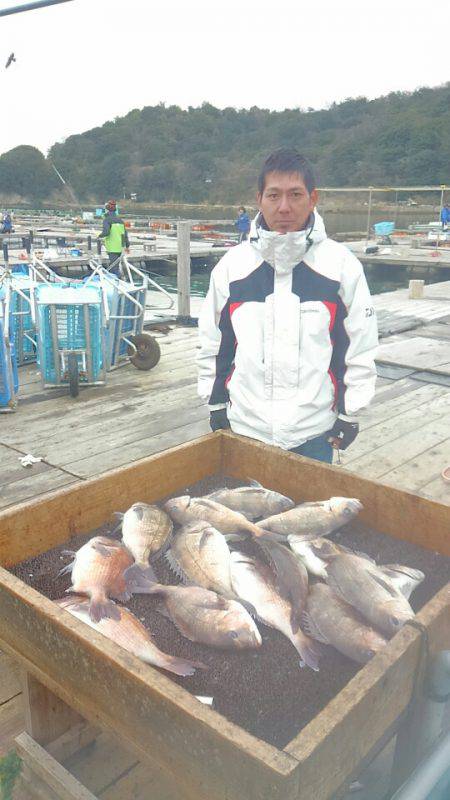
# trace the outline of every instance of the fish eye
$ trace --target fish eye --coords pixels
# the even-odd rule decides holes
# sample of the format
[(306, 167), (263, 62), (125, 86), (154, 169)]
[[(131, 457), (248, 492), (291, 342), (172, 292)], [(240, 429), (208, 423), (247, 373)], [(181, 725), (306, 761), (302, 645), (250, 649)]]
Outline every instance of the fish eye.
[(343, 513), (345, 514), (343, 515), (351, 515), (352, 513), (351, 509), (347, 507), (348, 508), (345, 508)]
[(395, 617), (391, 617), (390, 620), (391, 624), (396, 627), (399, 627), (401, 624), (401, 620)]
[(238, 639), (238, 635), (237, 631), (234, 631), (234, 630), (230, 632), (230, 637), (234, 640)]

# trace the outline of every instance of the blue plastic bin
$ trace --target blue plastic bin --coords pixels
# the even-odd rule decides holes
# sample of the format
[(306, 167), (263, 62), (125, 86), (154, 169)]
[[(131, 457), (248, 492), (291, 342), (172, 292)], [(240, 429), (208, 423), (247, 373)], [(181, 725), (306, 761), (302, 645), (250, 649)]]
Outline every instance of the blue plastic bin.
[(105, 366), (104, 337), (105, 333), (101, 289), (97, 286), (91, 285), (68, 283), (64, 284), (40, 285), (35, 290), (40, 368), (44, 385), (57, 385), (68, 378), (62, 371), (62, 355), (75, 351), (77, 355), (80, 382), (91, 383), (101, 382)]
[(395, 222), (389, 221), (383, 221), (381, 222), (375, 223), (373, 227), (376, 234), (380, 236), (389, 236), (395, 229)]

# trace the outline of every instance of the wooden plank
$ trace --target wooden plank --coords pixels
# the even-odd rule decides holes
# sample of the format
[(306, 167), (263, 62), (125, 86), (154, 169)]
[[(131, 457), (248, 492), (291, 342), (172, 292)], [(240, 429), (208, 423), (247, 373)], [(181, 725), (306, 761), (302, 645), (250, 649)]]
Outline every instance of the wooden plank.
[(423, 486), (421, 490), (424, 495), (436, 501), (450, 505), (450, 489), (449, 484), (440, 477), (438, 477)]
[(20, 679), (19, 668), (16, 662), (8, 655), (0, 651), (0, 706), (22, 692)]
[(437, 480), (439, 481), (439, 486), (443, 489), (441, 502), (449, 501), (450, 497), (450, 487), (445, 483), (441, 477), (441, 473), (444, 466), (450, 462), (450, 438), (448, 438), (426, 451), (420, 454), (418, 458), (414, 458), (399, 466), (384, 475), (384, 480), (395, 485), (398, 488), (404, 488), (410, 491), (426, 490), (426, 485)]
[(411, 338), (391, 337), (388, 343), (380, 345), (377, 352), (377, 361), (398, 364), (403, 366), (421, 369), (425, 368), (450, 374), (450, 342), (446, 340), (429, 339), (421, 336), (416, 336)]
[(0, 640), (4, 649), (12, 649), (27, 670), (62, 700), (92, 722), (111, 729), (145, 762), (149, 757), (177, 776), (184, 776), (186, 795), (204, 800), (239, 800), (244, 796), (249, 800), (293, 800), (298, 794), (297, 778), (292, 776), (295, 759), (245, 732), (199, 702), (180, 686), (94, 631), (86, 629), (85, 625), (5, 571), (0, 569)]
[[(28, 437), (27, 442), (32, 447), (34, 441), (48, 461), (54, 464), (56, 460), (54, 453), (62, 444), (73, 453), (73, 446), (86, 441), (105, 438), (105, 416), (108, 420), (108, 435), (115, 431), (122, 433), (131, 431), (142, 425), (148, 420), (154, 419), (163, 411), (170, 411), (176, 415), (184, 410), (199, 406), (203, 404), (193, 386), (188, 386), (162, 393), (158, 393), (155, 398), (149, 396), (148, 401), (128, 405), (125, 409), (121, 406), (120, 413), (98, 413), (85, 418), (81, 410), (74, 415), (69, 425), (55, 430), (46, 434), (45, 439), (40, 431), (36, 431), (34, 440)], [(58, 465), (64, 464), (64, 460), (58, 460)]]
[[(101, 729), (92, 725), (86, 720), (83, 719), (79, 722), (74, 724), (66, 731), (56, 739), (46, 745), (46, 750), (58, 761), (62, 763), (76, 755), (83, 749), (97, 741), (99, 736), (101, 736)], [(109, 769), (111, 770), (111, 764), (108, 764)], [(69, 771), (74, 772), (70, 768)], [(86, 782), (80, 781), (84, 784)]]
[[(169, 452), (137, 461), (131, 467), (112, 470), (105, 476), (78, 483), (40, 498), (32, 503), (16, 505), (2, 512), (0, 519), (0, 564), (7, 566), (46, 551), (76, 534), (91, 531), (111, 518), (114, 511), (127, 509), (139, 497), (142, 501), (151, 503), (185, 485), (187, 475), (192, 482), (221, 470), (221, 437), (210, 435), (190, 444), (176, 447)], [(58, 519), (58, 525), (53, 524)]]
[[(428, 425), (434, 422), (439, 424), (443, 420), (448, 419), (450, 411), (450, 392), (433, 402), (423, 404), (414, 408), (405, 410), (402, 414), (392, 417), (388, 415), (382, 420), (370, 425), (370, 420), (361, 419), (361, 430), (356, 441), (348, 450), (342, 453), (342, 462), (347, 466), (357, 462), (362, 456), (371, 455), (375, 456), (381, 448), (386, 447), (389, 452), (403, 451), (403, 440), (407, 434), (416, 434), (416, 439), (420, 440), (421, 432)], [(403, 460), (406, 460), (407, 456), (405, 451)]]
[(0, 488), (0, 508), (5, 508), (14, 503), (22, 502), (26, 500), (50, 491), (72, 484), (79, 479), (64, 472), (56, 468), (52, 468), (45, 473), (27, 475), (19, 481), (13, 483), (9, 483), (5, 486)]
[[(82, 749), (65, 759), (63, 765), (84, 785), (97, 796), (101, 796), (103, 792), (113, 785), (123, 776), (127, 774), (136, 767), (139, 763), (135, 755), (127, 751), (121, 743), (110, 733), (101, 732), (95, 741), (95, 746)], [(128, 800), (125, 794), (122, 800)]]
[(83, 786), (42, 747), (27, 733), (22, 733), (16, 739), (16, 746), (18, 753), (32, 771), (52, 789), (61, 800), (97, 800), (93, 794)]
[(122, 466), (134, 461), (189, 441), (208, 432), (209, 428), (209, 422), (206, 411), (202, 407), (197, 416), (199, 421), (180, 426), (131, 444), (109, 450), (107, 462), (103, 454), (69, 463), (66, 468), (84, 477), (89, 477), (97, 475), (108, 468)]
[(24, 716), (22, 698), (21, 694), (15, 696), (0, 706), (0, 758), (8, 754), (14, 748), (14, 739), (24, 728)]
[[(160, 409), (145, 415), (145, 420), (139, 424), (132, 424), (107, 433), (103, 430), (103, 436), (92, 435), (88, 440), (82, 440), (79, 445), (74, 441), (70, 447), (63, 443), (50, 449), (48, 456), (51, 460), (78, 474), (79, 470), (77, 466), (71, 467), (78, 462), (84, 462), (93, 457), (101, 456), (105, 469), (114, 463), (114, 452), (118, 450), (126, 451), (126, 455), (120, 454), (121, 463), (126, 463), (148, 454), (148, 442), (154, 437), (164, 434), (175, 434), (178, 428), (194, 425), (198, 422), (209, 418), (209, 412), (201, 400), (193, 401), (187, 408), (175, 408), (168, 405), (166, 410)], [(207, 432), (206, 425), (201, 432)], [(134, 455), (135, 451), (139, 456)]]
[(38, 743), (45, 746), (67, 732), (73, 725), (77, 725), (82, 721), (79, 715), (69, 706), (56, 696), (45, 686), (32, 675), (25, 670), (21, 669), (22, 700), (25, 719), (25, 731)]
[(350, 461), (349, 468), (362, 473), (369, 478), (379, 478), (384, 476), (396, 467), (413, 458), (417, 458), (430, 448), (441, 443), (448, 437), (449, 425), (448, 415), (423, 425), (417, 424), (410, 432), (402, 436), (398, 441), (398, 447), (395, 446), (396, 442), (387, 441), (382, 438), (385, 443), (370, 452)]
[(365, 507), (360, 516), (361, 520), (382, 532), (450, 556), (450, 540), (448, 536), (448, 508), (440, 504), (381, 483), (363, 478), (346, 470), (342, 470), (254, 441), (250, 448), (246, 439), (226, 431), (220, 433), (224, 443), (224, 473), (244, 479), (250, 476), (268, 487), (288, 495), (298, 502), (322, 499), (332, 496), (346, 496), (359, 498)]
[(183, 800), (183, 791), (182, 782), (171, 777), (163, 769), (149, 769), (146, 765), (139, 763), (98, 796), (103, 800), (134, 800), (170, 800)]
[[(394, 637), (387, 648), (371, 660), (326, 707), (284, 750), (299, 760), (298, 772), (302, 800), (329, 800), (336, 790), (356, 768), (359, 762), (383, 736), (385, 730), (401, 718), (408, 706), (415, 684), (416, 673), (422, 654), (421, 633), (410, 626), (406, 627)], [(450, 646), (450, 583), (419, 613), (417, 620), (426, 626), (432, 651)]]

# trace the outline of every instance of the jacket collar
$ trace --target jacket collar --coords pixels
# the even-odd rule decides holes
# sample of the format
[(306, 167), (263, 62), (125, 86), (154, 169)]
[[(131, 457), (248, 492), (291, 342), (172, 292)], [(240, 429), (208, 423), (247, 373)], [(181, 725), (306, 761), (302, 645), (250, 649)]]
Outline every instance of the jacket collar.
[(274, 231), (267, 230), (264, 219), (259, 212), (252, 222), (250, 233), (250, 244), (266, 262), (270, 264), (278, 273), (290, 273), (296, 265), (301, 262), (308, 251), (327, 238), (324, 222), (315, 209), (310, 216), (307, 226), (304, 230), (282, 234)]

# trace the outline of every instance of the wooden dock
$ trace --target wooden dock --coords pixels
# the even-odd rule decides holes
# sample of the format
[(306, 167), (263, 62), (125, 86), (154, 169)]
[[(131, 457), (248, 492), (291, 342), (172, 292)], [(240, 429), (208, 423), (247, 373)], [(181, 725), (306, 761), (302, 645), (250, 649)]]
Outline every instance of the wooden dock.
[[(208, 431), (208, 409), (197, 396), (195, 359), (198, 349), (197, 329), (171, 325), (154, 332), (163, 352), (159, 364), (152, 371), (142, 372), (129, 365), (107, 375), (107, 386), (83, 389), (77, 399), (71, 399), (66, 390), (42, 390), (36, 364), (20, 368), (20, 401), (16, 413), (0, 416), (0, 509), (21, 502), (191, 440)], [(450, 282), (426, 286), (424, 300), (409, 300), (407, 289), (388, 293), (373, 298), (384, 336), (380, 350), (379, 375), (374, 402), (361, 418), (361, 431), (355, 443), (341, 457), (341, 468), (450, 505), (450, 484), (441, 479), (441, 471), (450, 461)], [(16, 673), (6, 656), (0, 654), (0, 756), (11, 748), (13, 738), (23, 728), (19, 685)], [(429, 357), (403, 365), (403, 350), (388, 357), (383, 347), (407, 347), (418, 338), (427, 340), (430, 351), (439, 352), (442, 363), (432, 366)], [(22, 467), (19, 458), (28, 453), (44, 460), (28, 468)], [(417, 356), (417, 349), (411, 348), (412, 358)]]

